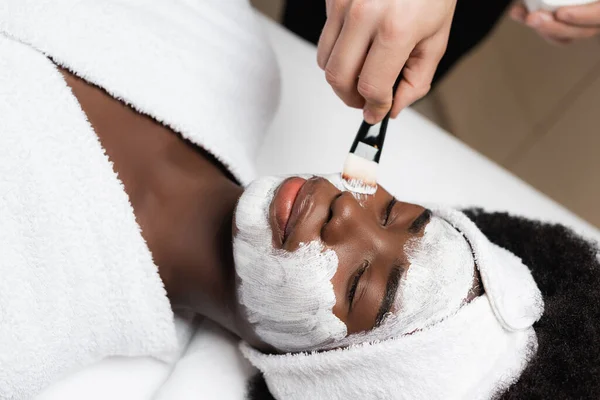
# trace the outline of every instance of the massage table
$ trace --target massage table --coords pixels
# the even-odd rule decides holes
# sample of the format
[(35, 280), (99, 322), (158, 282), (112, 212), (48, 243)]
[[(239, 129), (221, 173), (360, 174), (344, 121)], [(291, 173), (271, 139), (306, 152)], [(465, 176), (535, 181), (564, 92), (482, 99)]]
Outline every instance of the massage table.
[[(460, 207), (478, 206), (488, 210), (501, 210), (543, 220), (563, 223), (588, 238), (600, 241), (600, 231), (519, 179), (473, 150), (410, 109), (390, 123), (380, 169), (380, 183), (402, 200), (420, 203), (442, 203)], [(246, 379), (256, 371), (237, 352), (236, 339), (208, 321), (190, 321), (178, 320), (178, 329), (181, 335), (189, 340), (179, 359), (168, 365), (150, 358), (110, 358), (65, 377), (38, 396), (38, 400), (131, 400), (168, 399), (239, 400), (244, 398)], [(257, 162), (259, 174), (273, 175), (297, 173), (322, 173), (339, 171), (362, 118), (361, 112), (347, 108), (333, 93), (316, 63), (316, 48), (261, 16), (280, 64), (282, 81), (281, 105), (270, 130), (264, 140)]]

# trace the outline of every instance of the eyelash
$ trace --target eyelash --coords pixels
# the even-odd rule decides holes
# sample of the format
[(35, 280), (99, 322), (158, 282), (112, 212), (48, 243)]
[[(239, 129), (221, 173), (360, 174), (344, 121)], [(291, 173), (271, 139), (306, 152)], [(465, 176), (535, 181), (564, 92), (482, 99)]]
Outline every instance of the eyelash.
[(394, 206), (396, 204), (397, 200), (393, 197), (387, 206), (385, 212), (383, 225), (386, 226), (388, 225), (390, 216)]
[(365, 261), (361, 267), (357, 272), (354, 277), (352, 281), (352, 284), (348, 293), (349, 311), (351, 311), (352, 310), (353, 302), (357, 287), (361, 277), (367, 269), (369, 265), (369, 261)]

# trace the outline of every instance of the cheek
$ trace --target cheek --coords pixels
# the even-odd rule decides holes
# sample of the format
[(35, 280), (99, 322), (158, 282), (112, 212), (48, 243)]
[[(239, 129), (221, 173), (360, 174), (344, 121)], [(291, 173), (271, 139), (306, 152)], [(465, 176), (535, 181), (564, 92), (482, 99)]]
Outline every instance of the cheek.
[(354, 333), (372, 330), (375, 324), (376, 317), (378, 313), (381, 301), (384, 295), (386, 283), (385, 279), (375, 273), (371, 279), (368, 288), (365, 292), (363, 298), (354, 306), (352, 314), (347, 323), (348, 333)]
[(347, 324), (348, 312), (348, 304), (347, 297), (348, 285), (353, 276), (360, 264), (360, 262), (356, 263), (356, 255), (351, 246), (345, 245), (334, 246), (334, 250), (338, 257), (339, 263), (336, 272), (331, 281), (336, 299), (336, 303), (333, 309), (334, 314), (345, 323)]
[(347, 298), (350, 282), (358, 271), (365, 260), (369, 260), (375, 258), (377, 251), (374, 241), (366, 239), (374, 237), (372, 233), (366, 230), (362, 232), (347, 228), (343, 229), (336, 229), (335, 221), (325, 227), (323, 231), (324, 237), (324, 242), (327, 243), (327, 248), (334, 250), (338, 258), (339, 262), (338, 267), (334, 276), (331, 280), (336, 298), (336, 305), (334, 308), (334, 314), (346, 323), (348, 316), (348, 300)]
[(344, 275), (339, 269), (331, 280), (334, 289), (334, 293), (336, 298), (336, 303), (333, 309), (333, 314), (348, 326), (348, 315), (346, 295), (347, 279)]
[(375, 266), (371, 266), (371, 271), (364, 274), (361, 286), (368, 282), (368, 285), (360, 301), (358, 301), (358, 291), (355, 298), (352, 313), (348, 313), (348, 302), (347, 295), (349, 283), (353, 278), (362, 261), (362, 257), (344, 257), (343, 253), (339, 256), (340, 262), (335, 275), (331, 280), (336, 298), (336, 303), (333, 309), (334, 314), (342, 321), (346, 324), (349, 334), (372, 330), (375, 322), (381, 300), (384, 294), (387, 281), (387, 272)]
[(347, 241), (341, 244), (333, 246), (329, 246), (330, 249), (334, 250), (338, 258), (339, 262), (336, 272), (331, 281), (336, 299), (336, 304), (333, 310), (336, 316), (346, 323), (348, 318), (348, 295), (349, 285), (354, 276), (362, 265), (363, 261), (368, 258), (368, 252), (361, 248), (351, 241)]

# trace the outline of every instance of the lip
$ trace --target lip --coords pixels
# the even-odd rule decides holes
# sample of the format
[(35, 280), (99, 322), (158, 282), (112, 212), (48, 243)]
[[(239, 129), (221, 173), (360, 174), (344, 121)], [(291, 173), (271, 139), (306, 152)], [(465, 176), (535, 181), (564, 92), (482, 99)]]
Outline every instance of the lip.
[(290, 237), (301, 218), (307, 213), (305, 211), (310, 212), (312, 201), (315, 201), (312, 197), (318, 183), (323, 181), (323, 179), (319, 177), (313, 177), (305, 182), (298, 192), (296, 199), (292, 208), (288, 222), (283, 237), (283, 243)]
[(305, 179), (298, 177), (292, 177), (283, 181), (277, 190), (271, 204), (272, 214), (274, 218), (274, 224), (273, 228), (279, 233), (280, 243), (284, 243), (286, 236), (290, 229), (290, 220), (297, 202), (297, 198), (300, 191), (307, 181)]

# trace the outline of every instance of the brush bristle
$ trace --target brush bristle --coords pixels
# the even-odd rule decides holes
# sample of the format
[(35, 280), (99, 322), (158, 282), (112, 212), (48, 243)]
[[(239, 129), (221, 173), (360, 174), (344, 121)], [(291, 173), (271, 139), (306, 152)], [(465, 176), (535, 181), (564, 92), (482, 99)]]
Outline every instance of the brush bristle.
[(346, 159), (342, 173), (343, 183), (347, 190), (357, 193), (364, 194), (374, 194), (377, 189), (377, 169), (378, 165), (376, 162), (367, 160), (352, 153), (350, 153)]
[(371, 195), (375, 194), (377, 190), (377, 186), (368, 185), (363, 182), (359, 180), (354, 179), (350, 180), (346, 179), (342, 179), (343, 185), (348, 191), (353, 192), (357, 194), (367, 195)]

